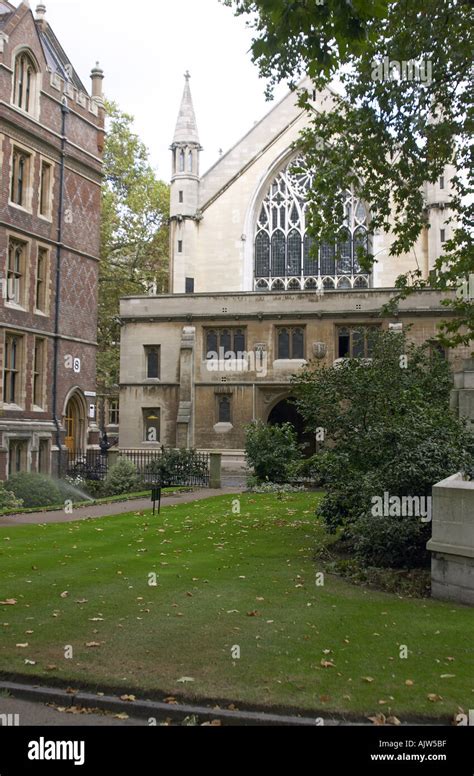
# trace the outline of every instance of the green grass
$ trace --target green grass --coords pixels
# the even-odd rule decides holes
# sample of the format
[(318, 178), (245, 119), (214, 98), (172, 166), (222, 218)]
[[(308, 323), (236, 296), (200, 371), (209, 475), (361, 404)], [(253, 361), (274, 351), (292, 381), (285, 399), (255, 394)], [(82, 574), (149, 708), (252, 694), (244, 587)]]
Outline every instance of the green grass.
[[(232, 513), (232, 496), (164, 508), (161, 517), (153, 518), (149, 512), (68, 524), (0, 529), (1, 600), (17, 599), (16, 606), (0, 606), (0, 671), (5, 675), (21, 675), (48, 683), (62, 679), (75, 686), (138, 688), (144, 697), (154, 691), (200, 698), (221, 698), (234, 702), (366, 714), (447, 716), (472, 707), (474, 700), (473, 609), (433, 601), (407, 599), (350, 585), (337, 577), (327, 576), (324, 587), (316, 587), (315, 550), (329, 540), (314, 515), (315, 494), (298, 494), (285, 497), (242, 495), (240, 516)], [(74, 660), (64, 660), (64, 647), (73, 645)], [(148, 586), (149, 573), (158, 573), (158, 587)], [(231, 647), (240, 646), (241, 660), (232, 660)], [(400, 645), (408, 645), (408, 660), (399, 658)], [(195, 682), (179, 683), (182, 677), (194, 678)], [(334, 667), (322, 667), (321, 660), (334, 663)], [(442, 696), (430, 703), (429, 695)], [(100, 647), (85, 647), (92, 641)]]
[[(145, 491), (108, 497), (100, 499), (92, 499), (85, 501), (74, 501), (74, 509), (85, 507), (97, 506), (143, 499), (150, 498), (151, 488)], [(62, 504), (53, 506), (23, 509), (0, 511), (0, 517), (43, 513), (47, 513), (55, 511), (62, 511), (64, 508), (64, 501)], [(191, 487), (171, 487), (162, 489), (163, 495), (168, 496), (185, 492), (191, 492), (195, 489)]]

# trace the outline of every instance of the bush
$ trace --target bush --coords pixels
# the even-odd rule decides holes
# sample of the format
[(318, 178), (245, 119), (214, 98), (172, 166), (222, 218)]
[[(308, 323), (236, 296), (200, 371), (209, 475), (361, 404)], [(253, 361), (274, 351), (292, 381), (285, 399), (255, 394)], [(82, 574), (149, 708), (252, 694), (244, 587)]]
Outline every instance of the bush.
[(196, 451), (180, 450), (164, 450), (161, 455), (146, 467), (145, 472), (145, 482), (149, 483), (151, 479), (161, 482), (163, 486), (184, 486), (190, 483), (190, 480), (195, 480), (196, 484), (206, 484), (208, 475), (208, 462), (206, 458), (197, 454)]
[(254, 484), (251, 479), (248, 484), (249, 492), (260, 494), (277, 494), (275, 495), (306, 492), (306, 488), (303, 486), (293, 486), (289, 484), (278, 484), (267, 482), (269, 483)]
[(128, 458), (120, 458), (116, 464), (110, 469), (105, 482), (105, 494), (108, 496), (115, 496), (132, 493), (140, 489), (140, 478), (138, 474), (136, 466)]
[(428, 567), (431, 559), (431, 554), (426, 548), (427, 542), (431, 539), (432, 528), (429, 523), (422, 523), (420, 519), (407, 517), (375, 517), (370, 515), (361, 518), (354, 524), (352, 532), (354, 549), (356, 558), (365, 565), (381, 568), (389, 568), (408, 569)]
[(8, 511), (12, 511), (17, 509), (21, 509), (23, 505), (23, 500), (16, 498), (15, 494), (6, 488), (6, 483), (0, 483), (0, 512)]
[(269, 482), (279, 484), (286, 484), (295, 478), (301, 465), (302, 455), (298, 444), (296, 432), (290, 423), (272, 426), (259, 421), (248, 426), (246, 432), (246, 454), (248, 466), (253, 469), (254, 475), (259, 483)]
[(60, 505), (62, 501), (61, 493), (56, 483), (50, 478), (41, 474), (31, 473), (20, 473), (11, 477), (8, 483), (8, 489), (19, 499), (23, 502), (23, 506), (27, 509), (39, 508)]
[(333, 367), (310, 366), (295, 379), (297, 404), (308, 428), (325, 428), (325, 443), (322, 451), (312, 461), (318, 482), (323, 485), (327, 495), (317, 510), (330, 532), (335, 534), (340, 528), (351, 541), (358, 559), (369, 565), (407, 568), (426, 563), (428, 556), (425, 546), (431, 530), (420, 518), (372, 517), (373, 502), (387, 494), (391, 497), (429, 498), (436, 483), (459, 471), (469, 471), (473, 465), (473, 443), (465, 425), (450, 408), (452, 377), (448, 363), (430, 354), (429, 349), (411, 344), (405, 334), (381, 332), (372, 336), (372, 360), (349, 359)]
[(84, 485), (84, 489), (91, 498), (95, 500), (99, 500), (106, 497), (106, 485), (105, 481), (95, 480), (86, 480)]

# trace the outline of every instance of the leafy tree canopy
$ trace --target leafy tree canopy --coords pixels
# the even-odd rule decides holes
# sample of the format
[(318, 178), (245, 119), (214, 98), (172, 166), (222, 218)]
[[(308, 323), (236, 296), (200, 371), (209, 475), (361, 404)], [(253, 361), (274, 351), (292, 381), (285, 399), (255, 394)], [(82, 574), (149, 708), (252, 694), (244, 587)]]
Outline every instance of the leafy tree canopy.
[(169, 256), (168, 250), (169, 186), (158, 178), (150, 163), (148, 150), (133, 130), (133, 117), (121, 111), (115, 103), (107, 103), (107, 134), (104, 155), (104, 180), (102, 196), (102, 223), (99, 298), (99, 344), (98, 367), (99, 381), (105, 389), (119, 383), (119, 352), (120, 326), (117, 320), (120, 298), (129, 295), (142, 295), (152, 290), (158, 293), (167, 292)]
[[(418, 269), (398, 279), (399, 299), (415, 288), (430, 285), (445, 291), (457, 289), (474, 271), (473, 227), (473, 124), (472, 53), (474, 49), (474, 6), (469, 0), (253, 0), (221, 0), (239, 15), (249, 15), (249, 25), (254, 29), (253, 58), (271, 88), (284, 79), (294, 88), (301, 75), (308, 74), (319, 91), (330, 85), (336, 75), (340, 88), (333, 92), (333, 105), (316, 113), (306, 91), (300, 93), (300, 103), (310, 112), (310, 123), (299, 143), (316, 175), (310, 197), (311, 227), (316, 238), (335, 239), (344, 221), (341, 192), (353, 185), (372, 213), (372, 229), (391, 231), (391, 256), (412, 255)], [(452, 231), (429, 281), (424, 278), (415, 246), (430, 217), (423, 184), (436, 182), (450, 164), (453, 170), (451, 207), (449, 214)], [(446, 344), (469, 344), (474, 334), (474, 304), (468, 293), (446, 295), (445, 304), (452, 307), (457, 319), (441, 328)], [(369, 269), (378, 258), (371, 254), (364, 264)]]

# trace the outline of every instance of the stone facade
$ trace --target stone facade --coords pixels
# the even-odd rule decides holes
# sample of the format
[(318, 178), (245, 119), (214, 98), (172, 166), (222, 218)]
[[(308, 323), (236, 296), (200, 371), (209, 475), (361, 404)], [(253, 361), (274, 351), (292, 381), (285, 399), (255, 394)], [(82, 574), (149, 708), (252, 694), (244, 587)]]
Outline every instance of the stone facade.
[[(104, 133), (104, 117), (101, 82), (104, 74), (97, 68), (93, 74), (93, 97), (88, 94), (45, 18), (44, 6), (38, 6), (35, 18), (26, 2), (17, 8), (2, 0), (0, 9), (0, 249), (2, 285), (0, 313), (0, 479), (18, 470), (58, 471), (59, 451), (98, 443), (96, 420), (96, 353), (102, 157)], [(20, 253), (13, 255), (13, 247), (19, 246)]]
[[(238, 467), (243, 459), (245, 425), (254, 420), (299, 422), (290, 403), (292, 376), (314, 357), (329, 365), (347, 355), (362, 355), (354, 330), (376, 326), (411, 326), (410, 337), (420, 344), (434, 339), (440, 320), (450, 315), (435, 292), (418, 293), (401, 304), (399, 317), (381, 320), (380, 308), (390, 300), (397, 275), (420, 266), (426, 279), (441, 251), (441, 241), (449, 237), (449, 168), (437, 185), (427, 185), (425, 192), (431, 227), (424, 232), (410, 255), (389, 259), (390, 235), (370, 235), (369, 220), (364, 204), (348, 191), (347, 216), (352, 231), (340, 255), (346, 250), (345, 268), (321, 247), (316, 261), (310, 262), (305, 231), (305, 191), (309, 184), (306, 173), (294, 173), (295, 143), (309, 119), (295, 104), (295, 94), (289, 94), (202, 177), (199, 172), (200, 141), (187, 74), (172, 150), (170, 296), (122, 299), (120, 443), (121, 448), (188, 447), (224, 453), (224, 467)], [(372, 276), (364, 276), (356, 260), (355, 244), (359, 236), (371, 241), (377, 262)], [(316, 111), (330, 107), (333, 97), (329, 91), (312, 96)], [(449, 355), (455, 369), (469, 353), (461, 348)], [(234, 352), (233, 360), (223, 354), (212, 364), (207, 356), (220, 348)], [(245, 361), (236, 354), (245, 350)]]
[[(120, 446), (127, 449), (160, 446), (187, 447), (233, 454), (244, 451), (245, 424), (257, 419), (267, 422), (273, 410), (291, 396), (291, 377), (308, 361), (317, 357), (328, 366), (340, 357), (340, 331), (358, 327), (410, 326), (410, 338), (419, 344), (434, 339), (440, 319), (447, 314), (439, 294), (427, 291), (413, 296), (401, 303), (399, 317), (380, 321), (379, 310), (392, 297), (389, 291), (367, 291), (328, 292), (321, 296), (312, 293), (177, 295), (155, 298), (126, 298), (121, 302), (122, 335)], [(247, 360), (211, 362), (207, 359), (207, 333), (221, 330), (242, 332)], [(280, 359), (278, 351), (278, 331), (283, 328), (303, 330), (303, 358)], [(157, 441), (147, 442), (144, 415), (145, 410), (157, 410), (160, 414), (160, 429)], [(158, 378), (147, 379), (146, 348), (160, 348), (161, 368)], [(219, 401), (226, 396), (230, 403), (230, 419), (222, 423), (219, 415)], [(450, 355), (454, 368), (461, 366), (463, 351)]]

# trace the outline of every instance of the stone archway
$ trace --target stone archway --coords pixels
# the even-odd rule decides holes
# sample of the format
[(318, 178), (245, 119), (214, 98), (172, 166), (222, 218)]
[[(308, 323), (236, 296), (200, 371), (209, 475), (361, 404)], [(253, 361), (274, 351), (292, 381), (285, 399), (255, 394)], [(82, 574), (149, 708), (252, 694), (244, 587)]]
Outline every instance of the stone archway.
[(66, 434), (65, 441), (65, 445), (70, 452), (74, 452), (86, 450), (87, 420), (86, 403), (80, 392), (75, 391), (68, 400), (66, 406), (63, 422)]
[(281, 425), (288, 423), (293, 426), (298, 437), (298, 442), (303, 446), (303, 453), (305, 457), (310, 457), (316, 453), (316, 441), (315, 436), (308, 433), (305, 429), (305, 422), (291, 398), (287, 398), (276, 404), (269, 414), (268, 421), (268, 425)]

